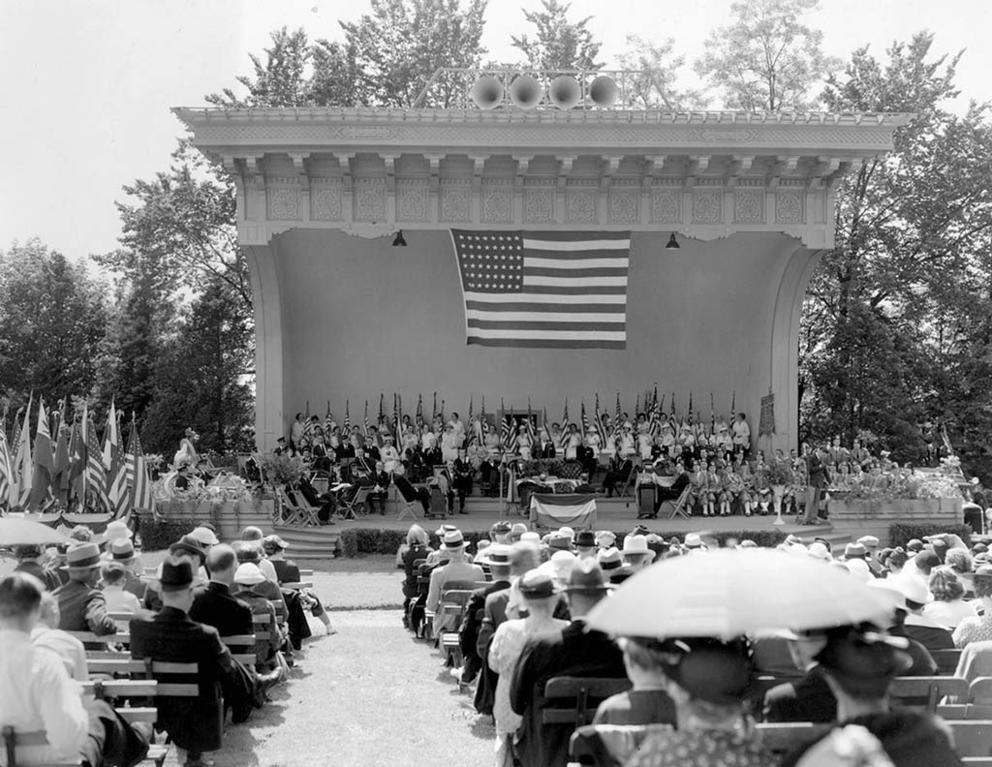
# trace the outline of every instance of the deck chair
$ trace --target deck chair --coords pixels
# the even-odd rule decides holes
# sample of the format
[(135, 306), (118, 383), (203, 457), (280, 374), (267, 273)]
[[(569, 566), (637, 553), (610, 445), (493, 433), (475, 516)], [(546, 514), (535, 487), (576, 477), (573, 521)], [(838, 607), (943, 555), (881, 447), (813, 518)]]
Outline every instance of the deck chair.
[(353, 520), (357, 519), (360, 512), (364, 512), (366, 503), (369, 493), (369, 488), (366, 486), (359, 486), (348, 501), (343, 498), (339, 498), (338, 512), (342, 519), (349, 519)]
[(305, 503), (294, 503), (284, 488), (279, 487), (276, 491), (278, 499), (282, 507), (280, 517), (285, 524), (298, 524), (306, 526), (319, 527), (320, 523), (317, 515), (319, 508), (310, 506)]
[(691, 515), (688, 509), (688, 503), (692, 489), (691, 484), (686, 486), (676, 501), (668, 500), (663, 501), (659, 509), (659, 513), (666, 504), (671, 506), (672, 510), (668, 517), (670, 520), (679, 517), (691, 519)]
[(407, 481), (405, 485), (409, 486), (413, 493), (404, 493), (399, 483), (394, 484), (398, 495), (397, 502), (400, 508), (397, 519), (401, 520), (408, 516), (415, 521), (418, 517), (418, 506), (421, 511), (424, 510), (419, 497), (411, 484)]
[(629, 690), (631, 686), (630, 679), (623, 678), (568, 677), (568, 676), (550, 678), (545, 685), (544, 696), (549, 704), (541, 711), (542, 724), (583, 726), (591, 721), (600, 703), (608, 697)]

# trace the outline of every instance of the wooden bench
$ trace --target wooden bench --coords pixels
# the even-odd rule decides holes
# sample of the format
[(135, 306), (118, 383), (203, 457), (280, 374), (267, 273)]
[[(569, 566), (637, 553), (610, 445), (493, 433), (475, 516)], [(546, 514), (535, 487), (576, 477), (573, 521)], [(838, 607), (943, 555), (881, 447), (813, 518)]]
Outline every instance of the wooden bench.
[(948, 722), (952, 732), (955, 746), (958, 753), (963, 759), (966, 765), (992, 765), (992, 720), (957, 720)]
[(228, 649), (234, 659), (243, 665), (254, 668), (256, 661), (256, 638), (254, 634), (247, 634), (245, 635), (236, 635), (221, 637), (221, 641)]
[(962, 653), (962, 649), (947, 649), (931, 651), (931, 655), (936, 663), (938, 668), (938, 674), (946, 676), (953, 676), (956, 672), (959, 661)]
[(928, 713), (935, 714), (939, 703), (947, 696), (953, 696), (960, 699), (966, 699), (969, 692), (969, 682), (961, 677), (898, 677), (893, 680), (890, 692), (893, 707), (925, 709)]

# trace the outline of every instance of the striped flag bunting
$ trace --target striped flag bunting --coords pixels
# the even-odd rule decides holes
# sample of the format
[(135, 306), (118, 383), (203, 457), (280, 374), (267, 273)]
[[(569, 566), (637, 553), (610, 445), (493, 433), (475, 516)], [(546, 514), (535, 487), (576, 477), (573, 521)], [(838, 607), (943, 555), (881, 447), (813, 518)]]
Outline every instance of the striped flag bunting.
[(530, 497), (530, 521), (533, 526), (554, 529), (566, 524), (576, 529), (584, 529), (595, 528), (597, 519), (597, 510), (595, 496), (566, 494), (557, 496), (550, 494), (533, 493)]
[(624, 349), (626, 345), (626, 303), (630, 241), (630, 232), (540, 232), (451, 230), (458, 264), (465, 307), (467, 343), (487, 346), (588, 349), (593, 348)]
[(30, 426), (30, 413), (33, 402), (33, 395), (29, 401), (16, 443), (16, 452), (12, 465), (12, 477), (10, 493), (10, 507), (25, 508), (30, 497), (32, 487), (33, 471), (33, 464), (31, 446), (29, 434)]
[(124, 452), (115, 405), (112, 399), (105, 435), (104, 456), (104, 464), (107, 470), (106, 483), (106, 491), (111, 510), (116, 518), (121, 518), (127, 513), (130, 502), (127, 483), (127, 470)]
[(106, 472), (103, 462), (103, 457), (93, 422), (89, 419), (88, 408), (84, 408), (84, 413), (82, 427), (82, 444), (84, 449), (83, 490), (85, 495), (96, 498), (98, 504), (94, 504), (95, 508), (101, 506), (104, 510), (112, 510), (106, 491)]

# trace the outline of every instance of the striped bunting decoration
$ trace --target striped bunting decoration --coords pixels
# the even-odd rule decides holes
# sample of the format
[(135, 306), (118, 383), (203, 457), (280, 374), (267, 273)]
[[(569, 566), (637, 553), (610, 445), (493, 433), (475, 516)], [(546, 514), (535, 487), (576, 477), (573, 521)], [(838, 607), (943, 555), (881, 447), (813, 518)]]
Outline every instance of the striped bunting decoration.
[(547, 348), (626, 348), (626, 294), (628, 277), (630, 232), (583, 232), (565, 231), (541, 232), (452, 230), (465, 304), (467, 343), (488, 346)]

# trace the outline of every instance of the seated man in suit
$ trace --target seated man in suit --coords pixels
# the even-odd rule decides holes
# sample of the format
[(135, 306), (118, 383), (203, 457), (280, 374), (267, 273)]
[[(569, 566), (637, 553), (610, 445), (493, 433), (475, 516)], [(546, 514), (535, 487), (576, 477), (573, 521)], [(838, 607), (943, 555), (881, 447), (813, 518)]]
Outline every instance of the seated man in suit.
[(462, 653), (465, 660), (461, 680), (465, 684), (470, 684), (482, 667), (482, 660), (478, 650), (478, 635), (484, 615), (484, 608), (487, 597), (491, 594), (509, 587), (510, 566), (509, 561), (509, 547), (504, 544), (496, 543), (487, 548), (484, 555), (489, 563), (492, 581), (484, 586), (474, 590), (467, 606), (465, 618), (459, 630)]
[(603, 481), (603, 491), (607, 493), (607, 497), (612, 497), (615, 492), (619, 492), (617, 485), (623, 486), (627, 481), (631, 472), (633, 471), (633, 461), (628, 457), (622, 456), (619, 451), (611, 459), (609, 469), (606, 474)]
[[(162, 564), (161, 587), (162, 609), (151, 621), (138, 618), (130, 620), (131, 654), (134, 659), (150, 658), (155, 661), (198, 664), (199, 698), (158, 698), (158, 725), (167, 731), (179, 751), (179, 763), (189, 767), (203, 767), (202, 753), (221, 748), (225, 706), (232, 707), (232, 721), (238, 723), (247, 720), (254, 705), (261, 705), (261, 696), (252, 675), (234, 659), (221, 641), (216, 628), (193, 621), (188, 614), (194, 600), (192, 569), (188, 561), (175, 562), (167, 560)], [(250, 617), (251, 609), (242, 604)]]
[(661, 507), (661, 505), (667, 501), (676, 502), (689, 485), (691, 480), (689, 475), (681, 462), (677, 462), (675, 466), (676, 476), (672, 483), (668, 488), (660, 485), (656, 488), (654, 510), (650, 518), (656, 518)]
[(206, 566), (210, 579), (208, 583), (194, 592), (194, 599), (189, 611), (189, 616), (192, 620), (215, 627), (221, 636), (245, 635), (253, 633), (252, 611), (245, 603), (235, 598), (231, 592), (238, 563), (238, 559), (234, 550), (226, 544), (221, 544), (212, 548), (207, 555)]
[[(436, 614), (440, 607), (441, 597), (446, 589), (453, 588), (475, 589), (476, 583), (485, 581), (485, 575), (480, 565), (472, 564), (465, 552), (466, 545), (462, 532), (456, 529), (445, 533), (442, 540), (441, 548), (449, 557), (448, 563), (442, 567), (438, 567), (431, 573), (428, 595), (425, 606), (427, 610)], [(435, 634), (454, 628), (457, 617), (437, 615), (434, 626)]]
[(391, 477), (389, 473), (385, 471), (384, 463), (377, 460), (374, 471), (371, 475), (372, 485), (370, 492), (368, 493), (366, 502), (370, 513), (374, 512), (376, 506), (378, 506), (380, 515), (385, 515), (388, 490), (391, 483)]
[(585, 616), (607, 593), (608, 587), (602, 571), (594, 560), (576, 560), (565, 589), (573, 621), (559, 633), (530, 641), (525, 647), (515, 670), (510, 690), (510, 703), (513, 710), (524, 719), (517, 735), (517, 755), (523, 767), (564, 767), (568, 759), (568, 745), (573, 729), (571, 725), (546, 725), (542, 723), (542, 712), (547, 702), (544, 692), (546, 681), (557, 676), (624, 678), (625, 670), (622, 654), (610, 638), (602, 632), (586, 630)]
[(57, 600), (61, 617), (59, 628), (66, 631), (88, 631), (98, 635), (108, 635), (117, 633), (117, 624), (107, 615), (106, 603), (102, 592), (96, 588), (100, 573), (101, 560), (99, 547), (95, 543), (87, 542), (71, 547), (67, 553), (67, 563), (70, 580), (53, 592)]
[(47, 745), (17, 747), (18, 764), (35, 764), (72, 761), (75, 765), (82, 761), (95, 767), (105, 764), (133, 765), (141, 761), (147, 753), (151, 726), (145, 723), (128, 725), (106, 701), (84, 700), (79, 685), (71, 679), (59, 655), (47, 648), (33, 644), (31, 636), (40, 619), (42, 594), (46, 588), (37, 578), (25, 572), (14, 572), (0, 580), (0, 726), (10, 726), (20, 733), (46, 731)]
[(43, 566), (44, 553), (40, 545), (32, 544), (28, 545), (15, 546), (13, 552), (18, 563), (14, 570), (31, 574), (44, 584), (49, 591), (53, 591), (63, 584), (51, 566)]
[(401, 466), (393, 473), (393, 482), (401, 496), (408, 502), (419, 500), (423, 507), (425, 514), (429, 513), (430, 507), (430, 491), (425, 487), (415, 488), (406, 477), (404, 468)]

